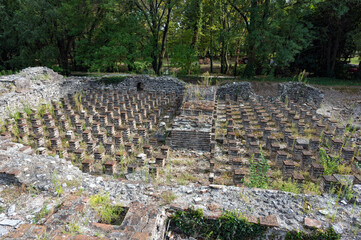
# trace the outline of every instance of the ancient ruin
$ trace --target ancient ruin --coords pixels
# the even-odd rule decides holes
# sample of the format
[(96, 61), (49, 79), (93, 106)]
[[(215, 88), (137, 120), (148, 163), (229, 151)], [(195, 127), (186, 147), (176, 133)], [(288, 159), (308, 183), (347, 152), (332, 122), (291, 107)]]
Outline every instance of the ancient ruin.
[[(52, 239), (183, 239), (175, 233), (170, 234), (166, 221), (171, 213), (179, 209), (202, 208), (208, 218), (217, 218), (222, 211), (238, 209), (251, 222), (267, 227), (266, 237), (271, 240), (275, 236), (284, 237), (287, 231), (297, 230), (308, 231), (313, 227), (323, 229), (331, 227), (345, 239), (360, 239), (361, 186), (360, 167), (361, 132), (357, 121), (350, 123), (342, 121), (335, 115), (322, 114), (320, 107), (324, 95), (319, 89), (299, 83), (280, 84), (278, 97), (264, 97), (254, 93), (249, 82), (231, 83), (220, 87), (212, 86), (192, 85), (171, 77), (130, 76), (118, 84), (103, 85), (97, 78), (83, 77), (63, 77), (46, 68), (29, 68), (19, 74), (0, 78), (1, 91), (0, 100), (1, 117), (0, 160), (1, 190), (9, 195), (11, 191), (23, 191), (27, 193), (18, 199), (0, 200), (1, 206), (7, 212), (0, 215), (0, 235), (6, 239), (35, 239), (46, 235)], [(124, 208), (124, 220), (120, 225), (104, 224), (91, 201), (96, 194), (108, 194), (113, 206), (120, 205)], [(298, 194), (277, 190), (246, 187), (260, 165), (266, 168), (267, 183), (271, 189), (279, 181), (299, 188)], [(324, 158), (351, 169), (347, 172), (327, 174), (324, 168)], [(73, 235), (75, 225), (80, 229), (81, 234)]]

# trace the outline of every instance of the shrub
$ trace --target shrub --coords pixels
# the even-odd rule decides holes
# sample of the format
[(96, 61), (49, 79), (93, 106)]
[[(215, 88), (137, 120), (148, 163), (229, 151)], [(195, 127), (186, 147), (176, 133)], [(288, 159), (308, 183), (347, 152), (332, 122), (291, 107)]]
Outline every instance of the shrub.
[(90, 203), (92, 207), (96, 210), (101, 222), (103, 223), (110, 224), (119, 224), (120, 226), (119, 220), (120, 216), (123, 211), (122, 207), (118, 205), (114, 206), (112, 206), (110, 202), (109, 193), (102, 195), (95, 195), (90, 197)]
[(329, 228), (325, 231), (323, 231), (319, 230), (315, 232), (311, 233), (300, 232), (294, 231), (288, 232), (286, 235), (285, 240), (336, 240), (340, 239), (340, 235), (335, 232), (333, 228)]
[(225, 211), (219, 219), (213, 220), (205, 218), (201, 209), (196, 210), (192, 209), (186, 209), (188, 210), (180, 211), (176, 212), (171, 219), (172, 227), (175, 227), (182, 231), (186, 235), (194, 237), (203, 237), (207, 239), (215, 239), (219, 240), (228, 239), (250, 239), (258, 237), (262, 235), (267, 228), (258, 224), (249, 223), (246, 218), (242, 216), (239, 212), (235, 211)]
[(324, 174), (327, 175), (331, 175), (336, 172), (339, 160), (338, 158), (330, 158), (326, 152), (327, 151), (323, 148), (320, 148), (320, 152), (319, 150), (322, 165), (324, 168)]
[(261, 160), (255, 160), (253, 156), (250, 160), (250, 173), (248, 181), (245, 182), (245, 185), (248, 187), (267, 188), (268, 184), (268, 178), (267, 173), (269, 169), (269, 165), (262, 152), (262, 149), (260, 149), (261, 156)]

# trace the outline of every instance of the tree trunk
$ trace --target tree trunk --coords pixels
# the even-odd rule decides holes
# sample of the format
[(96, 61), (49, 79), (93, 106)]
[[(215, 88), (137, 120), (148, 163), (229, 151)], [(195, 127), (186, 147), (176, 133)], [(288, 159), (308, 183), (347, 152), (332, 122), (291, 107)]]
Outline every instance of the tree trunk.
[(58, 61), (60, 66), (63, 70), (63, 72), (62, 73), (67, 75), (69, 74), (68, 57), (68, 53), (66, 48), (66, 44), (64, 39), (57, 39), (57, 44), (59, 52), (59, 57)]
[(165, 49), (167, 38), (169, 28), (171, 13), (172, 8), (171, 5), (171, 0), (168, 0), (167, 20), (166, 21), (164, 28), (162, 42), (161, 49), (158, 61), (157, 75), (159, 75), (161, 72), (162, 65), (163, 63), (163, 59), (165, 55)]
[(210, 48), (210, 73), (213, 73), (213, 33), (211, 29), (211, 33)]
[(257, 5), (257, 0), (252, 0), (251, 5), (250, 13), (250, 17), (247, 40), (247, 53), (248, 61), (244, 72), (244, 76), (247, 77), (253, 77), (255, 74), (255, 66), (256, 56), (255, 41), (254, 32), (256, 28), (257, 12), (256, 13)]
[(238, 66), (239, 57), (240, 51), (240, 46), (239, 48), (240, 44), (240, 40), (237, 40), (237, 41), (236, 45), (237, 43), (236, 54), (235, 59), (234, 72), (234, 76), (237, 76), (238, 74), (237, 70)]

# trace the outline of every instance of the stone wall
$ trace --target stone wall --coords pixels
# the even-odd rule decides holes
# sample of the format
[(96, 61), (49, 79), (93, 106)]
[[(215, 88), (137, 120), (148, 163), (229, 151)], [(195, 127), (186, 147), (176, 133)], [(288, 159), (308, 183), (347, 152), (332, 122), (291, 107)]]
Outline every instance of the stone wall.
[(280, 83), (278, 86), (278, 95), (282, 101), (285, 101), (286, 97), (287, 96), (289, 100), (294, 100), (295, 102), (302, 103), (304, 102), (309, 103), (313, 103), (317, 106), (321, 106), (320, 105), (324, 97), (324, 93), (320, 90), (312, 86), (299, 82), (288, 82), (286, 83)]
[[(206, 216), (218, 215), (225, 210), (239, 210), (243, 215), (261, 218), (271, 215), (275, 216), (277, 220), (277, 227), (270, 228), (278, 232), (297, 229), (305, 231), (309, 226), (306, 220), (310, 218), (316, 220), (325, 228), (332, 226), (338, 233), (342, 234), (342, 239), (360, 239), (360, 235), (355, 236), (352, 230), (361, 223), (359, 218), (349, 216), (351, 212), (356, 214), (361, 212), (361, 186), (356, 184), (353, 188), (355, 192), (354, 196), (356, 203), (342, 201), (338, 208), (332, 208), (329, 204), (338, 201), (337, 197), (326, 194), (315, 196), (289, 193), (275, 190), (255, 189), (243, 187), (217, 185), (201, 186), (197, 184), (190, 184), (185, 186), (177, 185), (158, 185), (154, 188), (152, 184), (127, 181), (118, 181), (111, 176), (107, 177), (95, 176), (83, 173), (69, 161), (56, 157), (31, 154), (23, 145), (12, 142), (10, 138), (0, 136), (0, 155), (2, 159), (0, 166), (2, 172), (13, 175), (20, 184), (24, 184), (49, 193), (55, 193), (53, 181), (55, 171), (59, 182), (62, 183), (64, 194), (74, 192), (74, 187), (64, 183), (75, 179), (79, 181), (80, 188), (89, 195), (99, 194), (106, 190), (114, 204), (120, 204), (128, 207), (132, 202), (136, 201), (142, 204), (157, 204), (157, 199), (163, 192), (170, 191), (177, 196), (173, 203), (165, 206), (166, 209), (185, 209), (192, 205), (196, 209), (202, 208)], [(329, 217), (336, 213), (336, 222), (329, 221)], [(162, 222), (153, 217), (154, 222)], [(163, 215), (165, 213), (157, 213)]]
[(156, 91), (175, 92), (178, 94), (182, 94), (185, 88), (186, 83), (178, 79), (171, 77), (165, 76), (155, 77), (145, 76), (147, 75), (144, 75), (140, 76), (130, 76), (126, 78), (125, 79), (122, 83), (121, 83), (116, 87), (125, 87), (126, 89), (131, 88), (135, 88), (139, 91), (143, 90), (148, 91)]
[(58, 101), (60, 97), (64, 96), (68, 93), (72, 93), (80, 90), (84, 87), (83, 83), (80, 79), (72, 78), (67, 79), (48, 68), (44, 67), (37, 67), (33, 68), (28, 68), (23, 70), (18, 74), (0, 77), (0, 118), (5, 118), (9, 116), (9, 112), (22, 111), (24, 107), (24, 104), (28, 104), (33, 109), (41, 103), (49, 103), (51, 100)]
[(217, 93), (217, 100), (218, 98), (221, 100), (225, 100), (226, 93), (230, 95), (230, 99), (235, 101), (240, 97), (244, 100), (248, 100), (250, 96), (256, 95), (255, 94), (249, 82), (234, 82), (222, 86), (218, 88)]

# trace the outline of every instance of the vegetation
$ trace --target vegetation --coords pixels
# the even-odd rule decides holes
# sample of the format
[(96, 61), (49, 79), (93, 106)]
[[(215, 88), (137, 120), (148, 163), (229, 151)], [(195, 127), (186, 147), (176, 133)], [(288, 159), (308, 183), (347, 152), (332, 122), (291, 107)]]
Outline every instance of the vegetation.
[(260, 149), (261, 156), (260, 160), (255, 160), (253, 155), (251, 159), (250, 160), (250, 172), (248, 181), (245, 182), (245, 185), (249, 187), (266, 188), (267, 188), (269, 179), (268, 178), (267, 174), (269, 169), (269, 165), (262, 152), (262, 149)]
[(52, 180), (55, 190), (58, 196), (61, 196), (63, 193), (63, 191), (60, 180), (59, 181), (57, 173), (54, 169)]
[(339, 158), (332, 158), (327, 154), (325, 149), (324, 148), (320, 148), (320, 156), (322, 165), (324, 168), (324, 174), (327, 175), (331, 175), (337, 171), (338, 164), (340, 160)]
[(171, 226), (180, 230), (184, 233), (189, 236), (196, 237), (203, 237), (207, 239), (253, 239), (261, 236), (267, 228), (257, 224), (247, 222), (247, 219), (238, 212), (234, 211), (228, 211), (224, 212), (220, 218), (216, 220), (212, 220), (205, 218), (201, 209), (193, 210), (195, 209), (188, 209), (183, 211), (179, 211), (174, 214), (171, 219)]
[(34, 216), (33, 223), (36, 224), (40, 221), (40, 220), (48, 215), (50, 211), (49, 212), (48, 206), (49, 205), (45, 204), (44, 205), (38, 213)]
[(331, 228), (333, 227), (329, 228), (325, 231), (318, 230), (313, 232), (313, 233), (298, 232), (296, 231), (288, 232), (285, 239), (288, 240), (333, 240), (337, 240), (341, 238), (341, 236), (335, 232), (333, 228)]
[(259, 75), (291, 77), (305, 71), (319, 77), (335, 77), (344, 79), (361, 78), (360, 73), (351, 74), (344, 64), (350, 62), (358, 64), (361, 50), (360, 32), (361, 20), (361, 0), (338, 1), (312, 0), (303, 1), (293, 0), (288, 1), (250, 0), (166, 0), (162, 1), (152, 0), (107, 0), (101, 1), (72, 0), (60, 1), (33, 0), (13, 1), (5, 0), (0, 3), (0, 75), (10, 74), (25, 67), (44, 65), (66, 74), (72, 71), (121, 71), (162, 74), (170, 71), (169, 67), (177, 68), (178, 72), (184, 74), (199, 73), (206, 65), (209, 72), (248, 77)]
[(160, 196), (163, 201), (165, 204), (169, 204), (173, 202), (176, 198), (177, 196), (173, 193), (169, 191), (164, 191), (166, 192), (162, 192), (162, 194)]
[(119, 205), (113, 206), (111, 204), (109, 196), (109, 193), (102, 195), (94, 195), (90, 197), (90, 203), (92, 207), (96, 210), (101, 222), (103, 223), (116, 225), (120, 225), (124, 218), (125, 214), (125, 213), (124, 209), (120, 206)]

